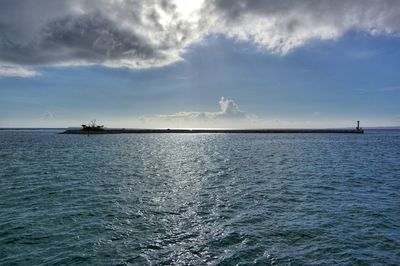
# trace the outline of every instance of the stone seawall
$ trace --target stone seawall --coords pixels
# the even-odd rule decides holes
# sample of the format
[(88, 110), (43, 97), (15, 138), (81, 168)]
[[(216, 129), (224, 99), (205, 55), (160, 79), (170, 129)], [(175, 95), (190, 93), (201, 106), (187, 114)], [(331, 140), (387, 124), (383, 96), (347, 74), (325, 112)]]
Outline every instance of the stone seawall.
[(63, 134), (123, 134), (137, 134), (160, 133), (220, 133), (280, 133), (316, 133), (339, 134), (362, 134), (365, 132), (361, 129), (106, 129), (102, 131), (83, 131), (79, 129), (70, 129), (63, 132)]

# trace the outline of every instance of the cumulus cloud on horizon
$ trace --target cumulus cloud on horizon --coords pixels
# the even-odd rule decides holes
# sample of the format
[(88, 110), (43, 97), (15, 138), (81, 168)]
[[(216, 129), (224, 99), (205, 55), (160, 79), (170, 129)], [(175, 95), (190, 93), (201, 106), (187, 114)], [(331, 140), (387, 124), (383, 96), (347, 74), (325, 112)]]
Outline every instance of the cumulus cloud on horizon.
[(147, 124), (156, 125), (159, 127), (203, 127), (201, 128), (214, 127), (220, 128), (229, 127), (251, 127), (257, 119), (256, 116), (241, 110), (235, 101), (222, 97), (219, 101), (219, 111), (213, 112), (178, 112), (173, 114), (163, 115), (159, 115), (144, 117), (141, 118), (141, 122), (145, 125)]
[[(123, 0), (117, 1), (95, 0), (15, 0), (13, 1), (0, 1), (0, 69), (6, 65), (12, 65), (20, 68), (19, 74), (25, 69), (29, 71), (29, 67), (45, 65), (100, 65), (111, 67), (143, 68), (164, 66), (182, 60), (181, 56), (191, 44), (197, 43), (210, 34), (221, 34), (227, 37), (254, 43), (262, 49), (279, 54), (284, 54), (314, 39), (330, 40), (338, 38), (350, 30), (363, 31), (373, 35), (384, 34), (399, 36), (400, 30), (400, 1), (384, 0), (321, 1), (309, 0), (298, 1), (282, 0), (211, 0), (207, 1), (197, 0), (186, 1), (172, 0)], [(7, 75), (11, 76), (10, 72), (0, 71), (0, 75)], [(25, 74), (26, 78), (33, 75)]]

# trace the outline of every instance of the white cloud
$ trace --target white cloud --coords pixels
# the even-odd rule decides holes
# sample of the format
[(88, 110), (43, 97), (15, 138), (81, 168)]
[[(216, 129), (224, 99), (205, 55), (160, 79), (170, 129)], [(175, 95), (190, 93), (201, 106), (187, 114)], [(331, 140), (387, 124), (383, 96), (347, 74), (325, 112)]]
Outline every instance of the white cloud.
[(1, 65), (0, 63), (0, 77), (23, 77), (23, 78), (36, 76), (40, 74), (39, 73), (29, 68), (20, 66), (12, 65)]
[(46, 111), (43, 116), (43, 120), (47, 121), (55, 119), (54, 118), (54, 116), (52, 112), (48, 111)]
[[(0, 63), (25, 67), (31, 67), (39, 65), (101, 65), (112, 67), (142, 68), (164, 66), (181, 60), (181, 56), (190, 45), (199, 42), (208, 34), (220, 34), (243, 41), (255, 43), (262, 49), (279, 54), (284, 54), (314, 39), (333, 40), (352, 30), (366, 32), (373, 35), (380, 34), (390, 34), (398, 37), (400, 30), (400, 1), (386, 0), (354, 0), (350, 1), (312, 0), (293, 1), (289, 0), (189, 0), (121, 0), (117, 1), (99, 0), (40, 0), (36, 1), (15, 0), (0, 2)], [(32, 76), (34, 72), (30, 70), (21, 76)], [(0, 75), (7, 76), (9, 72), (3, 70)]]
[(381, 88), (377, 91), (384, 92), (391, 92), (400, 91), (400, 86), (392, 86), (388, 87)]
[(314, 116), (319, 116), (322, 114), (320, 112), (316, 111), (311, 114)]
[(207, 21), (212, 32), (221, 33), (240, 40), (253, 42), (266, 49), (277, 53), (284, 54), (295, 48), (303, 45), (312, 39), (333, 40), (352, 30), (363, 31), (373, 34), (398, 34), (400, 29), (400, 1), (382, 0), (365, 0), (339, 1), (322, 0), (318, 1), (312, 0), (293, 1), (289, 0), (213, 0), (205, 9), (208, 15)]

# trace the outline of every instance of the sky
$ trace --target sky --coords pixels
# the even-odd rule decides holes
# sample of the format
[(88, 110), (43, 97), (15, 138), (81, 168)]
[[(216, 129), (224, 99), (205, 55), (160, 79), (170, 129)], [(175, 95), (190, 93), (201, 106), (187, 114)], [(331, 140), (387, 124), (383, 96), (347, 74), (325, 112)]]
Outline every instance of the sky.
[(108, 127), (140, 128), (169, 127), (290, 128), (353, 127), (359, 119), (362, 126), (400, 126), (400, 1), (384, 0), (322, 1), (308, 0), (299, 1), (245, 0), (170, 0), (95, 0), (0, 0), (0, 127), (70, 127), (85, 124), (94, 119)]

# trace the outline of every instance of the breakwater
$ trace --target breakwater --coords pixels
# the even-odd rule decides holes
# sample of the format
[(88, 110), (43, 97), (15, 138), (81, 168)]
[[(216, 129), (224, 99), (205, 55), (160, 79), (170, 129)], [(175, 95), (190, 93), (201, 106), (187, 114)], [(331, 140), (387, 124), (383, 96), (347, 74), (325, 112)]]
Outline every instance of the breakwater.
[(78, 129), (69, 129), (65, 131), (64, 130), (63, 134), (113, 134), (137, 134), (160, 133), (187, 133), (191, 134), (196, 133), (265, 133), (263, 134), (272, 133), (314, 133), (337, 134), (363, 134), (365, 130), (361, 129), (107, 129), (100, 131), (86, 131)]

